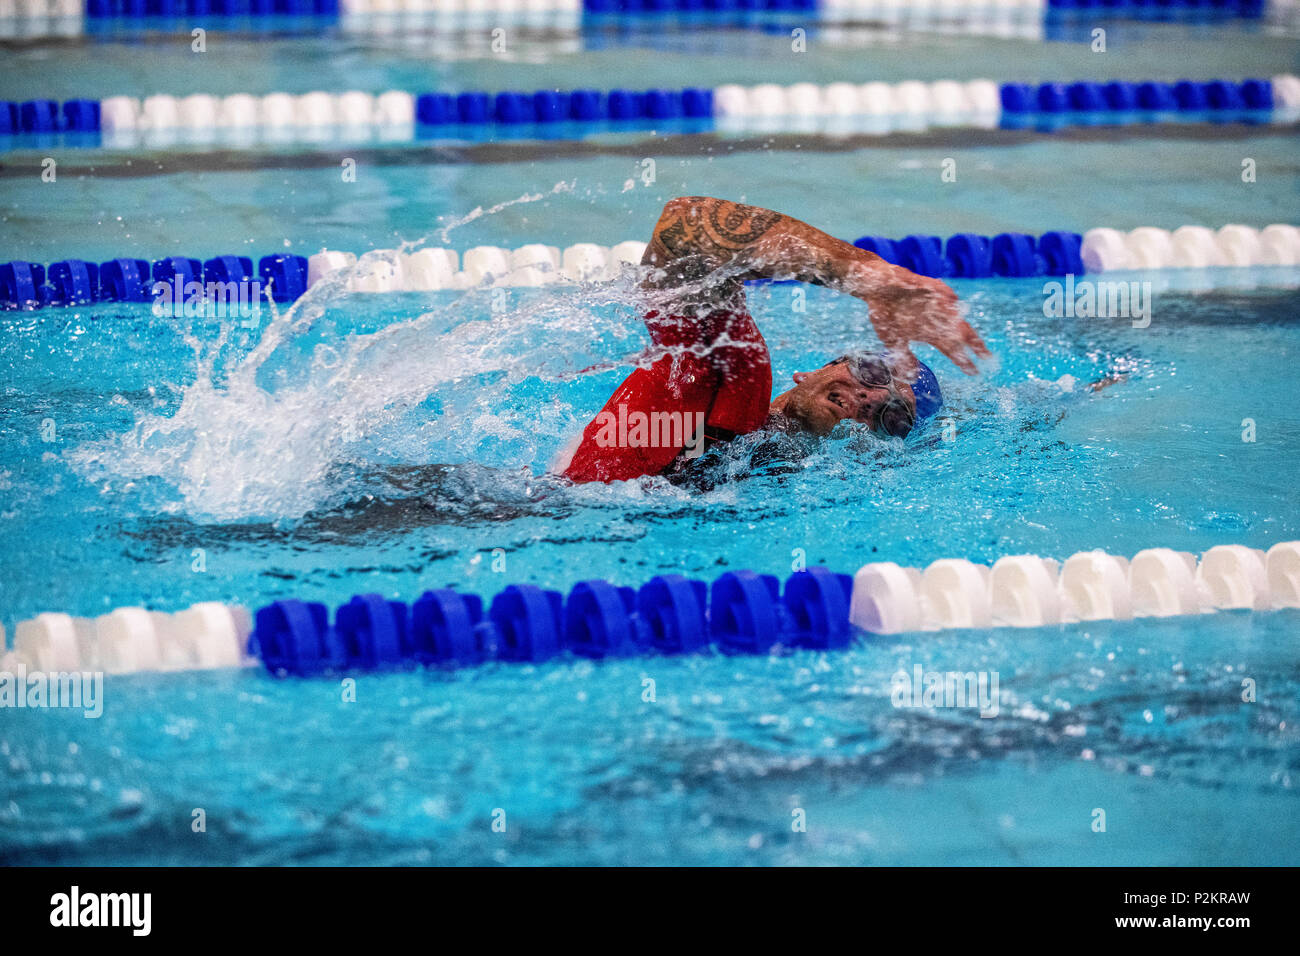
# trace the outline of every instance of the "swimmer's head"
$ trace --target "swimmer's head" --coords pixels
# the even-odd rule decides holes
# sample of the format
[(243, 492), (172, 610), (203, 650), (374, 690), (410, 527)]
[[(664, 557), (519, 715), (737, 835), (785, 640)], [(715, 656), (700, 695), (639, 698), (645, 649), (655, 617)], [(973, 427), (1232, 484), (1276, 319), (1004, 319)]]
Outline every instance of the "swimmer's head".
[(881, 353), (855, 352), (838, 358), (816, 371), (794, 373), (795, 387), (775, 398), (771, 408), (815, 434), (828, 435), (839, 421), (850, 420), (865, 424), (875, 433), (884, 437), (906, 437), (919, 421), (934, 415), (943, 404), (935, 373), (919, 361), (915, 381), (909, 383), (895, 375), (887, 357)]

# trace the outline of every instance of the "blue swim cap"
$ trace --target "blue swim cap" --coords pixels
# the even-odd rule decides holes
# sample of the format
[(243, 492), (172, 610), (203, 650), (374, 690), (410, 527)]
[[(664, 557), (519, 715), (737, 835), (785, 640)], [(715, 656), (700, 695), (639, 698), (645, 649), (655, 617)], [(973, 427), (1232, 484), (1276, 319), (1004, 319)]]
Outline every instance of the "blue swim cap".
[(916, 401), (916, 416), (918, 420), (929, 418), (939, 411), (943, 404), (942, 394), (936, 376), (928, 366), (918, 360), (918, 367), (917, 376), (912, 386)]

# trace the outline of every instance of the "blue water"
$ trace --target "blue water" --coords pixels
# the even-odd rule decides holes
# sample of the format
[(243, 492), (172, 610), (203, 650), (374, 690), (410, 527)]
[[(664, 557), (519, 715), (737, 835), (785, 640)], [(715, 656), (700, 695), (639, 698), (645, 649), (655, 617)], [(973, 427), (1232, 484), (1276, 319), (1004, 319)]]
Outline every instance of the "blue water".
[[(968, 380), (927, 349), (944, 385), (957, 438), (940, 443), (935, 428), (893, 445), (847, 430), (815, 445), (748, 438), (711, 461), (699, 482), (567, 488), (544, 476), (548, 460), (597, 410), (646, 342), (635, 285), (359, 297), (319, 288), (285, 321), (245, 331), (227, 323), (154, 318), (145, 307), (114, 305), (0, 315), (0, 623), (49, 609), (89, 616), (129, 604), (173, 611), (205, 599), (256, 607), (283, 595), (336, 603), (363, 591), (412, 598), (443, 584), (489, 596), (517, 581), (564, 589), (589, 576), (634, 586), (665, 570), (707, 578), (741, 567), (785, 576), (798, 559), (850, 572), (871, 559), (916, 566), (950, 555), (988, 562), (1004, 554), (1271, 544), (1300, 537), (1300, 502), (1293, 493), (1300, 427), (1294, 396), (1300, 270), (1223, 273), (1217, 291), (1152, 273), (1151, 320), (1045, 318), (1043, 279), (953, 283), (996, 359)], [(104, 714), (0, 710), (0, 857), (15, 863), (470, 863), (1295, 864), (1298, 860), (1296, 611), (1052, 628), (867, 638), (845, 653), (545, 664), (359, 676), (353, 704), (335, 680), (279, 681), (252, 671), (108, 677)], [(356, 183), (342, 183), (334, 162), (315, 167), (263, 152), (252, 162), (66, 152), (53, 185), (11, 163), (0, 172), (1, 259), (381, 249), (416, 240), (453, 246), (645, 239), (662, 202), (681, 193), (719, 194), (781, 209), (839, 235), (1300, 221), (1294, 134), (1232, 127), (1213, 135), (1039, 136), (976, 146), (954, 139), (911, 145), (648, 142), (642, 150), (557, 151), (480, 165), (462, 157), (365, 154)], [(124, 45), (100, 45), (104, 66), (85, 66), (54, 44), (6, 51), (0, 95), (170, 92), (418, 86), (417, 67), (457, 88), (588, 84), (632, 67), (635, 51), (544, 53), (505, 79), (490, 61), (431, 64), (372, 41), (231, 41), (252, 68), (218, 89), (214, 73), (168, 71)], [(828, 52), (817, 79), (1001, 75), (1012, 53), (1034, 79), (1066, 55), (1075, 75), (1148, 75), (1180, 42), (1196, 46), (1205, 75), (1281, 71), (1296, 52), (1264, 36), (1239, 45), (1157, 30), (1135, 65), (1056, 45), (910, 36), (875, 59)], [(771, 347), (777, 382), (873, 338), (861, 304), (811, 289), (803, 313), (783, 285), (751, 289), (751, 308)], [(890, 675), (916, 667), (999, 673), (1000, 713), (897, 708), (890, 703)], [(748, 35), (719, 38), (703, 82), (752, 79)], [(308, 78), (286, 66), (323, 48), (338, 55)], [(675, 60), (662, 50), (635, 64), (638, 81)], [(940, 182), (940, 162), (957, 158), (957, 183)], [(1241, 158), (1256, 159), (1257, 182), (1240, 182)], [(1085, 385), (1110, 374), (1125, 380), (1094, 394)], [(638, 179), (643, 158), (656, 158), (655, 183)], [(205, 810), (207, 834), (191, 831), (194, 809)]]
[[(1295, 811), (1296, 748), (1295, 611), (1257, 616), (1227, 614), (1208, 621), (1095, 626), (1058, 631), (995, 631), (880, 639), (846, 652), (763, 659), (708, 657), (485, 668), (463, 672), (358, 677), (357, 702), (344, 704), (337, 681), (284, 681), (244, 674), (140, 675), (113, 680), (108, 709), (97, 722), (64, 712), (18, 712), (4, 727), (7, 800), (0, 819), (9, 862), (185, 863), (558, 864), (1265, 864), (1294, 865), (1300, 830)], [(969, 710), (895, 710), (887, 693), (892, 672), (918, 664), (933, 669), (999, 670), (1005, 709), (984, 721)], [(1260, 676), (1260, 702), (1241, 703), (1241, 675)], [(206, 811), (206, 834), (190, 829), (196, 807)], [(1106, 811), (1106, 833), (1090, 828), (1097, 808)], [(796, 809), (805, 811), (807, 832), (791, 831)], [(645, 679), (655, 680), (656, 702), (643, 702)]]
[[(408, 91), (675, 87), (737, 83), (851, 82), (988, 78), (1000, 81), (1100, 79), (1160, 80), (1265, 77), (1297, 69), (1296, 23), (1283, 28), (1256, 22), (1188, 25), (1131, 22), (1096, 11), (1082, 27), (1063, 30), (1060, 43), (933, 32), (841, 31), (791, 20), (806, 31), (806, 52), (793, 53), (790, 33), (704, 27), (667, 18), (645, 18), (636, 29), (590, 30), (577, 35), (506, 25), (505, 52), (494, 52), (490, 29), (453, 30), (409, 29), (389, 35), (324, 30), (310, 36), (232, 34), (210, 29), (206, 53), (197, 54), (176, 35), (144, 34), (116, 44), (89, 38), (67, 43), (6, 43), (3, 88), (6, 99), (101, 97), (113, 95), (212, 94), (404, 89)], [(1092, 51), (1093, 26), (1106, 28), (1106, 52)]]

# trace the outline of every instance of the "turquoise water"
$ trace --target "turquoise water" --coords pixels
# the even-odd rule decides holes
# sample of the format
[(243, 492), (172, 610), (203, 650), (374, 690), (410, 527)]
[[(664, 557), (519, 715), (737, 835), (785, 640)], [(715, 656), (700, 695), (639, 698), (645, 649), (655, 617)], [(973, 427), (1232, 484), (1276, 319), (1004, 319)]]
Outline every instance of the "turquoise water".
[[(1293, 492), (1300, 428), (1294, 393), (1300, 270), (1225, 273), (1213, 292), (1152, 273), (1152, 320), (1045, 318), (1043, 279), (953, 283), (996, 356), (979, 379), (965, 379), (927, 349), (944, 385), (957, 439), (939, 443), (934, 427), (898, 445), (846, 431), (815, 445), (750, 438), (725, 451), (690, 487), (656, 481), (571, 489), (545, 477), (546, 463), (601, 405), (645, 341), (635, 283), (488, 293), (349, 296), (322, 286), (284, 320), (246, 331), (228, 323), (163, 320), (127, 304), (0, 315), (0, 621), (6, 626), (46, 609), (91, 615), (129, 604), (174, 611), (204, 599), (258, 606), (283, 595), (335, 603), (369, 590), (409, 599), (443, 584), (489, 596), (517, 581), (564, 589), (589, 576), (634, 585), (667, 570), (709, 579), (741, 567), (785, 576), (799, 557), (849, 573), (870, 559), (919, 566), (946, 555), (988, 561), (1004, 554), (1271, 544), (1300, 537), (1300, 504)], [(104, 716), (6, 709), (0, 727), (0, 856), (17, 863), (468, 863), (1295, 864), (1298, 860), (1296, 611), (1050, 628), (866, 637), (847, 653), (584, 662), (358, 676), (353, 704), (335, 680), (277, 681), (257, 671), (108, 677)], [(1292, 130), (1191, 131), (909, 142), (657, 142), (512, 155), (487, 165), (452, 155), (367, 151), (356, 183), (341, 183), (335, 159), (61, 154), (59, 181), (42, 184), (20, 156), (0, 169), (1, 259), (380, 249), (415, 240), (453, 246), (645, 239), (662, 202), (681, 193), (714, 193), (778, 208), (840, 235), (1297, 221), (1300, 175)], [(670, 53), (550, 53), (507, 74), (478, 59), (437, 65), (369, 42), (297, 41), (239, 47), (251, 67), (226, 88), (108, 44), (96, 69), (55, 45), (17, 49), (0, 68), (0, 95), (74, 95), (111, 80), (116, 92), (417, 86), (402, 59), (458, 87), (541, 87), (547, 69), (579, 86), (628, 68), (647, 85), (693, 69)], [(777, 382), (873, 338), (859, 303), (810, 289), (804, 313), (783, 285), (752, 288), (750, 306), (771, 347)], [(1047, 75), (1058, 46), (914, 36), (878, 59), (819, 60), (829, 80), (1002, 74), (1012, 51), (1028, 76)], [(999, 674), (1000, 714), (893, 707), (890, 676), (917, 667)], [(1264, 36), (1240, 46), (1159, 30), (1131, 75), (1148, 76), (1179, 42), (1204, 55), (1196, 75), (1270, 73), (1295, 54)], [(717, 81), (751, 78), (744, 34), (699, 63)], [(324, 44), (338, 56), (307, 78), (284, 65)], [(1072, 75), (1126, 75), (1069, 50)], [(940, 160), (957, 158), (958, 182), (940, 182)], [(1125, 380), (1096, 394), (1085, 383), (1117, 373)], [(1257, 182), (1240, 182), (1241, 158), (1256, 159)], [(656, 182), (637, 179), (643, 158), (656, 158)], [(191, 831), (194, 808), (206, 811), (207, 834)]]
[(9, 100), (89, 96), (209, 93), (213, 94), (404, 89), (413, 92), (437, 90), (714, 86), (723, 83), (970, 79), (1019, 80), (1238, 78), (1296, 71), (1296, 24), (1285, 30), (1254, 22), (1190, 25), (1127, 22), (1099, 15), (1088, 21), (1107, 29), (1105, 53), (1091, 51), (1091, 28), (1067, 32), (1063, 43), (928, 32), (902, 33), (884, 31), (837, 34), (806, 23), (807, 51), (794, 53), (789, 35), (666, 24), (650, 20), (639, 29), (566, 35), (506, 26), (505, 52), (493, 52), (489, 29), (458, 32), (411, 30), (388, 36), (325, 31), (317, 36), (253, 36), (210, 31), (206, 53), (192, 53), (186, 34), (141, 36), (128, 42), (106, 43), (92, 38), (64, 43), (5, 44), (4, 94)]
[[(1030, 632), (993, 631), (881, 639), (842, 653), (762, 659), (699, 657), (358, 677), (357, 703), (341, 704), (337, 681), (283, 681), (243, 674), (140, 675), (113, 680), (104, 718), (87, 722), (79, 714), (20, 712), (4, 728), (7, 802), (0, 821), (9, 862), (213, 864), (511, 864), (1294, 865), (1300, 832), (1295, 809), (1296, 746), (1295, 611), (1266, 615)], [(918, 664), (933, 669), (990, 668), (1001, 672), (1004, 711), (984, 721), (970, 711), (896, 710), (887, 693), (892, 672)], [(1240, 703), (1242, 674), (1269, 680), (1257, 704)], [(206, 811), (206, 834), (190, 829), (196, 807)], [(1106, 811), (1106, 833), (1090, 829), (1097, 807)], [(805, 810), (807, 832), (792, 832), (793, 812)], [(642, 702), (646, 678), (656, 681), (657, 702)], [(497, 810), (505, 811), (505, 833), (490, 828)]]

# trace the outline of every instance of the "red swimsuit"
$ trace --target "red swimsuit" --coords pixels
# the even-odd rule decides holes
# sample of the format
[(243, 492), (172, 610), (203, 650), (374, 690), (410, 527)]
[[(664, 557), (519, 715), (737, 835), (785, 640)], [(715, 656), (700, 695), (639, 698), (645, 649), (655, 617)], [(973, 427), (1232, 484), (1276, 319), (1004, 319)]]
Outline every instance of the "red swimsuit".
[(608, 427), (601, 424), (605, 412), (620, 418), (620, 405), (626, 406), (621, 415), (674, 413), (693, 423), (698, 412), (704, 416), (706, 430), (742, 434), (759, 429), (766, 421), (772, 388), (772, 374), (767, 346), (752, 319), (746, 312), (716, 311), (703, 318), (648, 313), (645, 318), (653, 344), (663, 350), (673, 349), (649, 366), (635, 369), (616, 390), (597, 417), (584, 429), (582, 440), (564, 474), (574, 482), (610, 482), (663, 472), (683, 450), (683, 444), (648, 447), (646, 443), (601, 444), (596, 436)]

